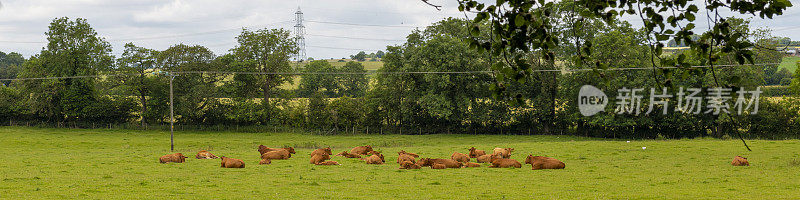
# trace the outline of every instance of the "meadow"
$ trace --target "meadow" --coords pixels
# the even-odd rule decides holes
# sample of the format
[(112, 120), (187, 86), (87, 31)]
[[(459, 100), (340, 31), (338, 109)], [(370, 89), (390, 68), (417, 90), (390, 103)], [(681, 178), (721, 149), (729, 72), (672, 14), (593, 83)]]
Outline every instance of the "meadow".
[(780, 68), (785, 68), (791, 72), (791, 73), (795, 73), (796, 70), (798, 66), (797, 63), (800, 62), (800, 57), (794, 56), (785, 56), (787, 57), (783, 57), (781, 64), (780, 64), (778, 69), (780, 70)]
[[(349, 135), (327, 136), (292, 133), (249, 133), (180, 131), (175, 133), (176, 151), (191, 157), (184, 163), (160, 164), (157, 158), (169, 152), (169, 131), (151, 131), (92, 129), (62, 129), (11, 127), (0, 127), (0, 153), (7, 156), (0, 168), (0, 199), (44, 198), (119, 199), (235, 199), (250, 198), (309, 199), (618, 199), (793, 199), (800, 197), (800, 146), (797, 140), (747, 140), (753, 151), (747, 152), (739, 140), (706, 139), (660, 140), (615, 140), (549, 135), (526, 136), (510, 135)], [(474, 168), (434, 170), (428, 168), (401, 171), (396, 163), (397, 151), (404, 150), (433, 158), (448, 158), (455, 151), (466, 153), (470, 146), (489, 151), (495, 147), (515, 147), (512, 158), (521, 161), (529, 154), (553, 157), (566, 163), (566, 170), (531, 170), (530, 164), (516, 169)], [(334, 154), (366, 143), (385, 153), (387, 163), (383, 165), (368, 165), (359, 160), (333, 157), (341, 166), (317, 166), (309, 164), (309, 153), (316, 147), (332, 147)], [(290, 160), (274, 160), (271, 165), (258, 165), (259, 157), (257, 150), (259, 144), (273, 147), (292, 146), (298, 151)], [(247, 166), (242, 169), (220, 168), (220, 160), (196, 160), (193, 155), (200, 150), (209, 150), (216, 155), (243, 159)], [(729, 162), (736, 155), (747, 157), (752, 164), (748, 167), (732, 167)]]

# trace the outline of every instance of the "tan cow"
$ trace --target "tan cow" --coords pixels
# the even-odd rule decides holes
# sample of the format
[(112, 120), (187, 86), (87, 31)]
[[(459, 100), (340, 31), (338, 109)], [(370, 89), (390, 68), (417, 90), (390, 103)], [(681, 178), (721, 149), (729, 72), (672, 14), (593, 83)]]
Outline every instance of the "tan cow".
[(320, 155), (324, 154), (328, 155), (332, 155), (331, 149), (329, 148), (324, 148), (320, 149), (317, 149), (315, 150), (310, 154), (312, 158), (315, 155)]
[(401, 163), (405, 161), (408, 161), (412, 163), (416, 163), (416, 161), (414, 157), (408, 154), (399, 154), (398, 157), (397, 163)]
[(402, 166), (398, 169), (419, 169), (422, 167), (410, 161), (404, 161), (399, 165)]
[(447, 167), (446, 165), (442, 164), (433, 164), (429, 167), (431, 167), (431, 169), (446, 169)]
[(475, 147), (471, 147), (469, 150), (469, 154), (468, 154), (470, 158), (478, 158), (479, 156), (486, 155), (485, 151), (481, 150), (477, 150)]
[(168, 154), (163, 156), (159, 158), (160, 163), (167, 163), (171, 162), (178, 163), (183, 163), (187, 157), (180, 153), (175, 153), (173, 154)]
[(291, 154), (288, 150), (282, 149), (281, 150), (271, 151), (269, 151), (261, 155), (261, 159), (268, 159), (272, 160), (281, 159), (287, 159), (291, 158)]
[(457, 152), (455, 152), (451, 155), (451, 159), (455, 160), (459, 162), (465, 163), (470, 161), (469, 157), (465, 154)]
[(749, 162), (748, 162), (747, 158), (739, 156), (736, 156), (731, 163), (734, 166), (749, 166)]
[(468, 163), (464, 163), (463, 166), (465, 168), (480, 167), (481, 165), (477, 163), (476, 163), (466, 162)]
[(385, 162), (384, 157), (383, 155), (378, 153), (379, 154), (374, 154), (364, 159), (362, 159), (366, 161), (366, 164), (382, 164)]
[(271, 164), (271, 160), (269, 159), (262, 159), (259, 163), (259, 165), (266, 165)]
[(511, 154), (514, 150), (513, 148), (496, 148), (493, 150), (493, 154), (501, 153), (503, 158), (510, 158)]
[(499, 154), (493, 154), (491, 159), (491, 164), (490, 168), (521, 168), (521, 164), (517, 161), (513, 159), (504, 158)]
[(459, 162), (451, 159), (436, 159), (426, 158), (422, 158), (416, 163), (422, 166), (430, 166), (434, 164), (441, 164), (447, 167), (448, 168), (461, 168), (462, 164), (462, 163)]
[(351, 148), (350, 154), (362, 155), (366, 155), (370, 152), (374, 150), (373, 149), (370, 144), (365, 146), (361, 146), (355, 147), (352, 149)]
[(477, 157), (477, 159), (476, 159), (478, 163), (487, 163), (491, 162), (491, 159), (492, 155), (486, 154), (484, 155), (480, 155), (482, 156)]
[(340, 153), (335, 156), (342, 156), (348, 158), (361, 158), (361, 156), (360, 155), (352, 154), (348, 153), (350, 152), (344, 151)]
[(244, 168), (245, 166), (244, 162), (242, 160), (238, 159), (230, 158), (222, 156), (221, 159), (221, 167), (224, 168)]
[(202, 150), (203, 151), (199, 151), (196, 156), (196, 159), (215, 159), (219, 158), (208, 151)]
[(259, 145), (258, 152), (259, 150), (259, 153), (263, 155), (263, 154), (267, 152), (274, 151), (285, 150), (292, 154), (294, 154), (296, 153), (293, 147), (279, 148), (270, 148), (263, 145)]
[(319, 154), (312, 156), (312, 158), (310, 160), (310, 164), (317, 164), (325, 161), (329, 159), (330, 159), (330, 155), (326, 154), (322, 153), (324, 154)]
[(532, 170), (547, 169), (564, 169), (566, 165), (562, 162), (556, 159), (542, 156), (536, 156), (528, 155), (525, 161), (525, 164), (531, 164), (532, 168)]

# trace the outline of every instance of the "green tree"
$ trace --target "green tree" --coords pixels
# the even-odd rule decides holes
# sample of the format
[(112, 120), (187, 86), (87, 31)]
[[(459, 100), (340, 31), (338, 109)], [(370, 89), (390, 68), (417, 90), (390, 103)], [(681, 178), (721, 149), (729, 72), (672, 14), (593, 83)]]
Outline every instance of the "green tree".
[[(100, 37), (85, 19), (79, 18), (73, 21), (66, 17), (54, 19), (50, 24), (49, 29), (46, 33), (48, 44), (39, 55), (32, 57), (23, 67), (20, 77), (49, 77), (72, 76), (93, 76), (109, 70), (113, 62), (110, 44)], [(82, 120), (90, 115), (83, 110), (98, 102), (95, 88), (96, 78), (73, 78), (71, 79), (53, 79), (24, 81), (25, 93), (31, 94), (29, 104), (33, 112), (55, 121), (72, 120)]]
[[(254, 31), (244, 29), (236, 38), (238, 42), (237, 46), (230, 50), (236, 58), (234, 62), (243, 67), (243, 71), (266, 73), (259, 75), (236, 75), (239, 76), (250, 76), (243, 79), (252, 80), (257, 84), (252, 85), (258, 87), (248, 88), (254, 91), (259, 91), (262, 95), (262, 105), (267, 109), (268, 113), (273, 109), (270, 102), (278, 86), (291, 81), (293, 76), (289, 74), (275, 74), (280, 73), (293, 72), (289, 61), (294, 54), (299, 50), (289, 31), (282, 29), (262, 29)], [(270, 122), (270, 113), (263, 117)]]
[(27, 106), (24, 101), (20, 101), (20, 99), (24, 99), (21, 92), (17, 88), (13, 87), (6, 86), (0, 85), (0, 120), (8, 122), (6, 121), (13, 119), (19, 120), (21, 119), (25, 119), (24, 114), (27, 113)]
[(402, 127), (429, 127), (452, 128), (465, 121), (470, 121), (469, 109), (478, 106), (482, 98), (487, 98), (490, 78), (489, 74), (404, 74), (395, 72), (431, 71), (443, 72), (485, 71), (489, 69), (489, 55), (470, 48), (460, 40), (467, 34), (467, 21), (452, 18), (438, 22), (422, 31), (415, 31), (407, 37), (408, 41), (400, 47), (389, 47), (388, 52), (384, 58), (384, 67), (380, 69), (374, 91), (380, 95), (375, 95), (385, 108), (391, 124), (396, 124)]
[(309, 99), (308, 106), (307, 116), (308, 121), (307, 124), (315, 128), (320, 128), (324, 129), (331, 125), (330, 110), (328, 110), (328, 99), (321, 92), (317, 91), (312, 94)]
[(780, 85), (788, 85), (791, 83), (792, 75), (790, 71), (786, 68), (782, 68), (776, 72), (771, 78), (774, 82), (775, 84)]
[[(1, 51), (0, 52), (0, 79), (11, 79), (16, 78), (18, 73), (19, 73), (19, 69), (18, 69), (21, 64), (25, 62), (25, 58), (20, 54), (15, 52), (11, 52), (7, 54)], [(9, 85), (12, 81), (2, 81), (2, 84)]]
[(380, 50), (375, 53), (377, 58), (381, 58), (386, 54), (382, 51)]
[(350, 56), (352, 60), (361, 61), (365, 61), (367, 56), (367, 54), (363, 51), (361, 51), (355, 55), (352, 55)]
[(125, 94), (138, 96), (141, 108), (140, 112), (142, 116), (141, 123), (144, 127), (149, 120), (145, 117), (148, 112), (148, 104), (147, 99), (150, 94), (152, 86), (158, 80), (151, 76), (148, 76), (148, 73), (155, 72), (156, 68), (156, 55), (157, 51), (137, 46), (132, 43), (127, 43), (124, 47), (125, 49), (122, 55), (117, 61), (117, 72), (125, 74), (139, 74), (137, 75), (115, 77), (125, 92)]
[[(764, 18), (770, 18), (781, 13), (793, 4), (787, 0), (753, 1), (711, 1), (702, 3), (692, 1), (652, 0), (644, 1), (628, 0), (612, 1), (582, 0), (574, 1), (571, 8), (576, 12), (564, 21), (552, 16), (560, 1), (552, 2), (525, 0), (499, 0), (494, 4), (481, 2), (474, 0), (459, 0), (459, 11), (475, 12), (474, 24), (485, 21), (489, 21), (490, 27), (473, 26), (469, 32), (478, 37), (482, 29), (489, 29), (493, 34), (491, 39), (467, 38), (467, 42), (473, 47), (492, 52), (495, 55), (503, 55), (506, 59), (501, 59), (494, 64), (496, 70), (506, 75), (496, 77), (501, 83), (509, 79), (520, 80), (525, 78), (516, 74), (530, 74), (531, 66), (518, 52), (532, 52), (540, 54), (542, 58), (550, 61), (561, 60), (576, 60), (578, 64), (595, 69), (606, 69), (610, 67), (590, 58), (594, 44), (588, 39), (576, 36), (572, 38), (560, 37), (550, 29), (562, 23), (574, 27), (579, 27), (584, 24), (584, 20), (598, 18), (608, 22), (619, 19), (625, 15), (639, 16), (643, 24), (646, 42), (657, 59), (653, 67), (667, 66), (672, 67), (690, 68), (691, 64), (686, 61), (685, 56), (670, 57), (662, 54), (664, 43), (673, 38), (676, 44), (685, 44), (694, 51), (690, 52), (703, 59), (701, 65), (713, 65), (718, 63), (723, 55), (731, 55), (738, 64), (755, 62), (751, 49), (754, 45), (745, 35), (737, 31), (727, 16), (718, 14), (707, 16), (711, 27), (703, 33), (697, 41), (691, 40), (694, 34), (696, 16), (701, 6), (707, 14), (724, 12), (749, 14)], [(563, 43), (573, 45), (580, 50), (565, 58), (556, 58), (553, 51)], [(504, 85), (498, 84), (496, 92), (502, 92)], [(661, 74), (671, 79), (672, 74)], [(688, 71), (684, 74), (692, 75)]]
[(344, 74), (337, 76), (341, 87), (340, 92), (340, 96), (360, 97), (364, 95), (367, 90), (368, 82), (368, 78), (366, 74), (367, 71), (362, 64), (358, 62), (350, 61), (345, 64), (342, 68), (338, 70)]
[(304, 68), (298, 89), (300, 95), (308, 97), (317, 92), (327, 97), (332, 97), (336, 96), (340, 89), (338, 79), (338, 75), (326, 74), (319, 74), (322, 73), (333, 73), (338, 71), (327, 61), (323, 60), (316, 60), (318, 61), (313, 61)]
[[(174, 99), (174, 108), (178, 119), (185, 122), (202, 124), (207, 106), (216, 104), (219, 91), (216, 84), (223, 79), (223, 75), (212, 73), (182, 73), (174, 79), (173, 83)], [(220, 64), (216, 62), (214, 53), (207, 48), (199, 45), (191, 46), (183, 44), (178, 44), (158, 53), (157, 62), (164, 71), (171, 72), (204, 71), (215, 71), (220, 68)], [(156, 90), (161, 93), (153, 93), (158, 99), (154, 102), (168, 102), (169, 94), (168, 88), (165, 90)], [(168, 77), (162, 75), (159, 79), (161, 84), (169, 82)], [(170, 113), (158, 113), (165, 117)]]

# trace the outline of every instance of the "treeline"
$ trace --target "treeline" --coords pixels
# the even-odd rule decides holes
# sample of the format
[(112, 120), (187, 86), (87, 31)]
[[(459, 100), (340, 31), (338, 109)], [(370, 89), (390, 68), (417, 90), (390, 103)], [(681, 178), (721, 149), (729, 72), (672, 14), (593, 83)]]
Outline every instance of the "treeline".
[[(584, 85), (593, 85), (604, 90), (608, 97), (615, 98), (619, 88), (667, 88), (672, 95), (680, 88), (702, 88), (706, 96), (708, 89), (719, 86), (752, 90), (757, 86), (784, 81), (785, 77), (775, 82), (772, 74), (778, 74), (776, 66), (747, 66), (715, 68), (643, 70), (573, 71), (586, 65), (567, 59), (549, 63), (534, 53), (510, 56), (530, 61), (530, 74), (519, 74), (527, 78), (519, 82), (498, 82), (502, 73), (490, 73), (492, 60), (507, 59), (506, 55), (494, 55), (471, 48), (463, 38), (491, 39), (491, 33), (470, 34), (470, 22), (458, 19), (447, 19), (411, 33), (403, 45), (388, 47), (381, 58), (385, 66), (369, 74), (359, 62), (350, 62), (339, 68), (323, 60), (309, 62), (295, 68), (289, 60), (298, 50), (288, 31), (281, 29), (245, 30), (236, 38), (239, 44), (224, 55), (216, 55), (205, 47), (179, 44), (161, 51), (128, 44), (119, 58), (112, 55), (110, 45), (94, 31), (84, 19), (59, 18), (53, 21), (47, 34), (48, 44), (39, 54), (26, 59), (17, 54), (0, 54), (0, 76), (22, 80), (6, 81), (0, 88), (0, 124), (29, 121), (90, 127), (106, 124), (135, 124), (141, 128), (169, 124), (169, 72), (173, 72), (174, 109), (177, 125), (232, 127), (236, 126), (283, 127), (320, 131), (331, 134), (356, 132), (418, 134), (453, 133), (482, 134), (564, 134), (612, 138), (638, 138), (729, 137), (738, 132), (752, 138), (799, 138), (800, 106), (793, 97), (761, 98), (758, 115), (732, 115), (690, 114), (671, 110), (665, 114), (616, 114), (613, 100), (602, 113), (589, 117), (581, 116), (577, 104), (578, 90)], [(579, 30), (567, 25), (551, 28), (564, 39), (578, 37), (592, 40), (595, 45), (590, 59), (617, 68), (648, 68), (657, 64), (645, 43), (645, 34), (625, 22), (605, 23), (601, 20), (588, 20)], [(746, 20), (738, 20), (738, 25), (763, 46), (776, 45), (767, 32), (750, 31)], [(780, 63), (782, 53), (764, 49), (754, 49), (756, 63)], [(556, 47), (558, 58), (569, 58), (578, 48), (565, 45)], [(86, 76), (72, 79), (24, 79), (28, 78)], [(800, 88), (797, 76), (784, 88)], [(684, 52), (673, 55), (701, 61)], [(722, 58), (719, 64), (733, 64), (732, 59)], [(571, 9), (558, 9), (557, 15), (566, 15)], [(797, 95), (797, 90), (788, 89), (781, 94)], [(641, 109), (646, 111), (649, 99), (644, 98)], [(462, 73), (411, 73), (407, 72), (466, 72)], [(674, 97), (667, 105), (677, 105)]]

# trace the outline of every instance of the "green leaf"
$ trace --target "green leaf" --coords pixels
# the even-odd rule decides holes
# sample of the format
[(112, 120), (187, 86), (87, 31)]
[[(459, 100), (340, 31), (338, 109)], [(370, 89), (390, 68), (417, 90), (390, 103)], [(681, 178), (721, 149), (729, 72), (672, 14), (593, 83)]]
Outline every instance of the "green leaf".
[(515, 19), (515, 23), (517, 27), (519, 27), (525, 25), (526, 21), (523, 15), (519, 14), (518, 14)]
[(693, 12), (697, 12), (698, 11), (698, 7), (695, 5), (690, 5), (687, 9), (687, 11)]
[(690, 13), (686, 13), (685, 17), (690, 21), (695, 21), (695, 15)]
[(480, 30), (478, 26), (476, 25), (475, 27), (474, 25), (471, 29), (470, 34), (474, 36), (479, 36), (480, 34)]

